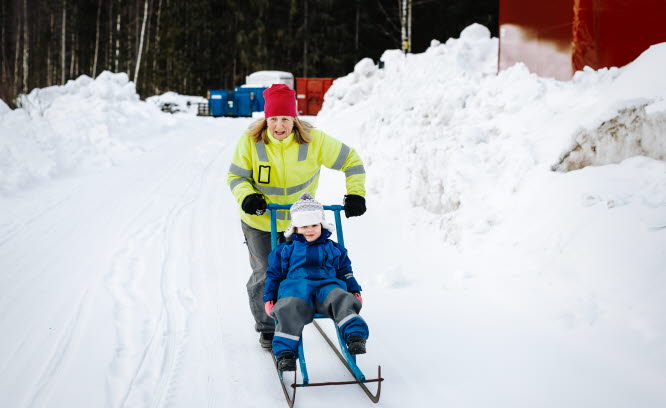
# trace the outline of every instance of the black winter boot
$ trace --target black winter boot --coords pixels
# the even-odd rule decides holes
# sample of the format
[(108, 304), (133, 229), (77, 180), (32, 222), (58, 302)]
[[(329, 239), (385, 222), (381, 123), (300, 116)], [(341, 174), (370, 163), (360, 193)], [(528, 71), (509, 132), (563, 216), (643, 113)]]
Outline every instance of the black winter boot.
[(271, 349), (272, 347), (272, 340), (273, 342), (274, 333), (272, 332), (261, 332), (260, 334), (259, 341), (261, 345), (261, 347), (267, 349)]
[(349, 337), (347, 343), (347, 347), (351, 355), (366, 354), (366, 339), (363, 338), (357, 335), (353, 335)]
[(296, 371), (296, 358), (294, 354), (290, 353), (282, 353), (277, 359), (278, 370), (282, 372), (287, 371)]

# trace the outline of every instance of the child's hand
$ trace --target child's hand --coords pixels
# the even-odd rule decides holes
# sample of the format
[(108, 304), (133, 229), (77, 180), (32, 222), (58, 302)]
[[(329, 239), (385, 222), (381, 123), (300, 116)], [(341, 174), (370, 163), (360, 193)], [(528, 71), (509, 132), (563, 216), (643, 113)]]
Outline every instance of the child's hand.
[(363, 300), (360, 292), (351, 292), (361, 303), (362, 305), (363, 301)]
[(270, 313), (274, 307), (275, 301), (271, 300), (266, 302), (265, 303), (265, 311), (267, 314), (267, 315), (272, 317)]

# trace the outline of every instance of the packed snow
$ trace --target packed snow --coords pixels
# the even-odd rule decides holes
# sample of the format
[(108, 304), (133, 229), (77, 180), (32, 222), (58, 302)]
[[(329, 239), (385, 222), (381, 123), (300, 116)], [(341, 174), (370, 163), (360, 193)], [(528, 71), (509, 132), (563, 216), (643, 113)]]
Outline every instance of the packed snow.
[[(367, 214), (343, 221), (345, 239), (364, 298), (363, 314), (371, 328), (367, 354), (358, 358), (362, 369), (372, 378), (381, 364), (384, 380), (380, 407), (664, 407), (666, 403), (666, 202), (666, 43), (653, 46), (627, 67), (582, 71), (566, 82), (538, 77), (519, 64), (496, 75), (497, 39), (477, 23), (443, 44), (434, 40), (426, 53), (405, 55), (394, 49), (384, 52), (382, 70), (370, 59), (360, 60), (352, 73), (333, 82), (319, 116), (304, 118), (358, 150), (367, 168)], [(0, 406), (5, 407), (254, 407), (286, 404), (268, 353), (260, 349), (247, 303), (245, 286), (250, 270), (235, 202), (224, 181), (236, 140), (253, 119), (197, 117), (194, 110), (170, 115), (159, 109), (165, 101), (196, 104), (199, 98), (170, 94), (141, 101), (127, 75), (106, 72), (94, 79), (83, 76), (62, 86), (37, 89), (21, 97), (19, 110), (0, 102)], [(304, 339), (311, 381), (349, 381), (349, 375), (311, 326), (306, 328)], [(373, 406), (357, 385), (298, 389), (296, 405), (306, 407)], [(317, 198), (329, 204), (339, 203), (345, 191), (341, 173), (324, 171)]]

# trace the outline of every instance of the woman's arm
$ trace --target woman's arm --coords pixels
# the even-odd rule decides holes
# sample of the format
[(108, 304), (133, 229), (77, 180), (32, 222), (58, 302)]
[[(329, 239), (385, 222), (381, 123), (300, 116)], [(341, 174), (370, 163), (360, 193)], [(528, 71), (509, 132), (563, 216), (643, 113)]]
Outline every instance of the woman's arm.
[(316, 141), (320, 146), (319, 152), (322, 164), (326, 167), (344, 172), (346, 177), (346, 186), (347, 194), (365, 196), (365, 183), (366, 175), (362, 160), (356, 151), (352, 148), (322, 131), (318, 129), (313, 129), (312, 133), (315, 138), (320, 139)]
[(254, 188), (253, 171), (253, 160), (252, 149), (254, 148), (252, 139), (247, 134), (243, 134), (238, 141), (228, 172), (227, 183), (231, 190), (239, 205), (242, 205), (243, 201), (248, 195), (261, 193)]

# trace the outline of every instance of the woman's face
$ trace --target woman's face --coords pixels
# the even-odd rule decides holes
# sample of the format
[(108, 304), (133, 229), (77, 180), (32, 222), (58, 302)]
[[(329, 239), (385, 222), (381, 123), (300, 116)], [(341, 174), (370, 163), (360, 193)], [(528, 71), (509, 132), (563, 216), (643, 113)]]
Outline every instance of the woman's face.
[(294, 126), (294, 121), (293, 117), (287, 116), (275, 116), (267, 118), (267, 125), (270, 131), (274, 138), (278, 140), (282, 140), (291, 134)]

